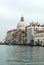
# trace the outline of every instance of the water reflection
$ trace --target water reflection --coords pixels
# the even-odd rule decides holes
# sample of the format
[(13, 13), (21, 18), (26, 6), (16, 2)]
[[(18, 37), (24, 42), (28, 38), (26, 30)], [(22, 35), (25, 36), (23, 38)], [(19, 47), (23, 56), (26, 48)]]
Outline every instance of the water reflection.
[[(44, 64), (44, 51), (43, 53), (44, 49), (43, 47), (37, 47), (23, 46), (0, 46), (0, 59), (1, 57), (0, 65), (38, 65), (42, 64), (40, 65)], [(3, 62), (3, 63), (2, 64), (2, 62)]]

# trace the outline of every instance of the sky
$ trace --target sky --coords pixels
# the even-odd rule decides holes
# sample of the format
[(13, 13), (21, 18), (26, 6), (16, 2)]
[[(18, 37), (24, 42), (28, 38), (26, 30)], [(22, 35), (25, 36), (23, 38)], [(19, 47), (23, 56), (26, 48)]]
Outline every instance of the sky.
[(15, 29), (18, 23), (19, 21), (20, 23), (20, 18), (22, 15), (23, 14), (25, 21), (25, 22), (27, 25), (31, 22), (33, 21), (34, 22), (38, 21), (39, 23), (44, 24), (44, 0), (0, 0), (0, 41), (2, 41), (5, 37), (7, 35), (7, 31), (12, 30), (10, 29)]

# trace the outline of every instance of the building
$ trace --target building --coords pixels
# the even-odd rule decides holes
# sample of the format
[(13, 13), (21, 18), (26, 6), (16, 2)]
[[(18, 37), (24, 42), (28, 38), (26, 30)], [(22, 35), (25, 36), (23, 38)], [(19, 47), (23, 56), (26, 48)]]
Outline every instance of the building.
[(14, 29), (7, 32), (6, 42), (9, 44), (10, 44), (14, 43), (15, 45), (16, 41), (16, 35), (17, 29)]
[(17, 24), (17, 28), (9, 31), (7, 33), (7, 38), (6, 42), (10, 44), (14, 44), (12, 43), (17, 44), (25, 44), (25, 28), (26, 26), (24, 21), (24, 17), (22, 16), (19, 23)]
[(37, 23), (32, 23), (28, 26), (26, 27), (27, 33), (27, 44), (36, 45), (41, 45), (44, 41), (44, 27), (39, 24), (38, 25), (38, 21)]
[(25, 30), (18, 30), (16, 33), (17, 36), (16, 39), (17, 44), (25, 44)]
[(7, 36), (5, 42), (7, 42), (9, 44), (19, 44), (19, 45), (23, 44), (36, 45), (44, 45), (44, 25), (41, 25), (37, 22), (33, 23), (35, 22), (31, 22), (28, 26), (26, 26), (25, 21), (23, 15), (20, 20), (20, 22), (18, 22), (16, 29), (11, 30), (7, 32)]
[(17, 30), (18, 30), (16, 34), (17, 34), (17, 43), (20, 44), (25, 44), (25, 31), (26, 33), (25, 29), (26, 25), (24, 21), (24, 17), (22, 16), (19, 23), (17, 25)]
[(22, 16), (20, 20), (20, 22), (18, 22), (17, 27), (18, 30), (25, 30), (26, 25), (25, 22), (23, 15)]

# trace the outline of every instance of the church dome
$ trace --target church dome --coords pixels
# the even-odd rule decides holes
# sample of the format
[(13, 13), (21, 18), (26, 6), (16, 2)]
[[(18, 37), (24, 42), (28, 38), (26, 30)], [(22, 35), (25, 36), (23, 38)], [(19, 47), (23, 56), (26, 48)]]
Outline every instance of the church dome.
[(22, 16), (19, 23), (18, 22), (17, 29), (21, 30), (25, 30), (26, 25), (25, 25), (24, 21), (24, 17)]

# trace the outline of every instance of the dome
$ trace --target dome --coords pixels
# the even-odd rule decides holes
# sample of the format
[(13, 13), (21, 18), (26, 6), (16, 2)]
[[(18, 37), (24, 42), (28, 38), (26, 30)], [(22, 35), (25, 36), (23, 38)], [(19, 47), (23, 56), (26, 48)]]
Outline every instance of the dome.
[(17, 29), (21, 30), (25, 30), (26, 25), (25, 25), (23, 16), (22, 16), (20, 21), (17, 26)]

